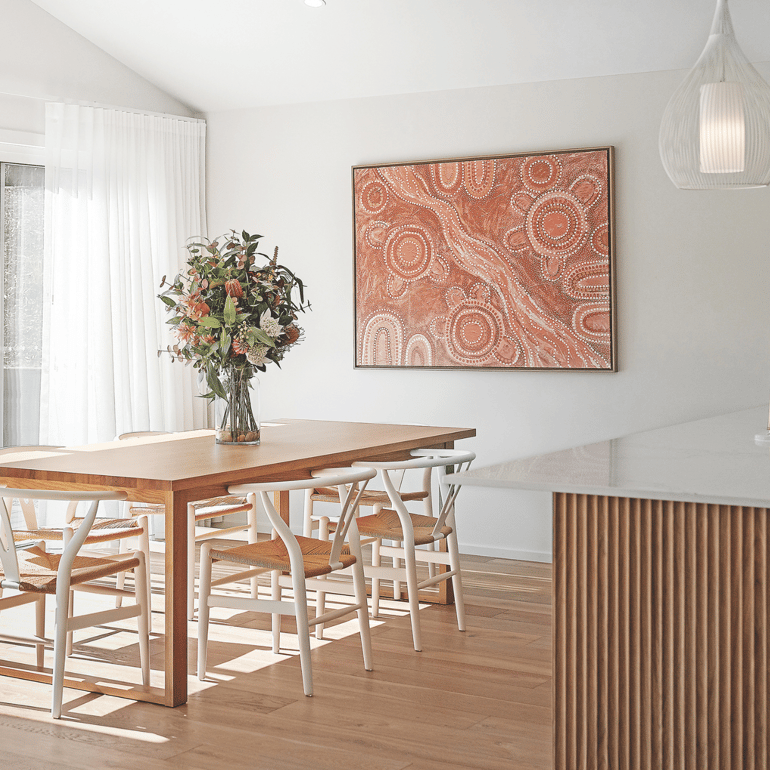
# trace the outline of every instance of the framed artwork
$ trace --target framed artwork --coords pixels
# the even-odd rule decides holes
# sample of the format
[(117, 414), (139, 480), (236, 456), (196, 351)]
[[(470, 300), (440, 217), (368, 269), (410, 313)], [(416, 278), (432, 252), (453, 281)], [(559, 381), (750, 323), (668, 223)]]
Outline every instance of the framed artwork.
[(454, 369), (615, 371), (613, 204), (613, 147), (353, 167), (356, 367), (394, 367)]

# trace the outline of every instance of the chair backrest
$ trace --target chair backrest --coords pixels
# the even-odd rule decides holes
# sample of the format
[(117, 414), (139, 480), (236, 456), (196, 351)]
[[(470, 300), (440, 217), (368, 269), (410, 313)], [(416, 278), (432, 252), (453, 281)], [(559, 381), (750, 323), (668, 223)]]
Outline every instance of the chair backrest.
[(82, 502), (91, 502), (90, 507), (82, 523), (76, 530), (64, 549), (59, 565), (59, 574), (69, 574), (76, 555), (85, 541), (94, 522), (100, 500), (125, 500), (128, 495), (124, 492), (98, 491), (91, 492), (83, 491), (63, 491), (35, 490), (11, 488), (1, 488), (0, 524), (0, 558), (7, 581), (19, 582), (19, 564), (10, 519), (11, 500), (28, 501), (33, 504), (35, 500), (53, 500), (71, 503)]
[(428, 449), (413, 450), (411, 454), (413, 459), (400, 461), (358, 461), (353, 463), (353, 467), (368, 467), (379, 471), (384, 486), (392, 505), (402, 520), (408, 517), (408, 511), (399, 493), (399, 489), (404, 472), (413, 469), (425, 469), (425, 489), (429, 491), (431, 487), (429, 474), (436, 468), (438, 479), (438, 511), (434, 513), (431, 496), (425, 500), (426, 513), (437, 519), (432, 533), (438, 536), (448, 517), (453, 510), (455, 501), (461, 485), (456, 482), (450, 484), (445, 481), (446, 474), (468, 470), (476, 455), (472, 451), (457, 449)]
[(336, 486), (339, 491), (341, 510), (340, 517), (333, 537), (329, 563), (334, 568), (340, 568), (339, 558), (342, 548), (355, 521), (355, 513), (362, 494), (369, 480), (376, 476), (376, 471), (369, 468), (334, 468), (311, 471), (311, 478), (297, 480), (269, 482), (232, 486), (227, 489), (229, 494), (243, 496), (253, 492), (259, 494), (263, 506), (273, 527), (287, 546), (292, 564), (292, 570), (299, 569), (302, 562), (298, 544), (288, 525), (277, 512), (271, 498), (271, 493), (276, 492), (312, 489), (319, 486), (319, 479), (324, 486)]

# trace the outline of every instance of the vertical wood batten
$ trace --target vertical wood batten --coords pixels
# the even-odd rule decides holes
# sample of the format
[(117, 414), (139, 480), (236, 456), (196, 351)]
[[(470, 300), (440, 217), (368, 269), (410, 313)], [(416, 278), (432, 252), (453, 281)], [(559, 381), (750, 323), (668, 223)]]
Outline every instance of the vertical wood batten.
[(565, 499), (561, 496), (553, 496), (553, 585), (552, 592), (553, 600), (552, 611), (554, 615), (553, 634), (553, 702), (554, 706), (553, 729), (554, 763), (557, 767), (567, 767), (567, 744), (564, 732), (568, 723), (567, 698), (562, 696), (569, 688), (567, 665), (568, 652), (567, 643), (569, 630), (568, 623), (568, 604), (567, 581), (569, 563), (568, 558), (567, 514), (563, 509)]
[(555, 580), (555, 769), (606, 768), (641, 770), (651, 767), (673, 767), (696, 770), (766, 770), (768, 766), (768, 699), (769, 681), (767, 623), (770, 616), (767, 509), (559, 494), (554, 494)]
[[(595, 708), (598, 720), (597, 741), (597, 767), (601, 770), (609, 770), (608, 719), (608, 710), (601, 705), (609, 703), (608, 679), (609, 675), (609, 648), (612, 642), (613, 629), (610, 627), (608, 610), (610, 599), (608, 545), (609, 533), (606, 498), (594, 498), (598, 505), (594, 531), (594, 538), (597, 545), (597, 578), (602, 588), (597, 594), (596, 616), (594, 631), (596, 639), (597, 671)], [(606, 633), (602, 633), (602, 629), (606, 629)]]

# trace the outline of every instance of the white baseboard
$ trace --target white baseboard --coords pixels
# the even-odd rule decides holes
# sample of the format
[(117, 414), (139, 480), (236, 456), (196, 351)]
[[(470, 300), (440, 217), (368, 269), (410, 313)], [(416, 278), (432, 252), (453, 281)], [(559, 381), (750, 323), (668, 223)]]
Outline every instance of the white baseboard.
[(460, 552), (463, 554), (505, 559), (546, 563), (552, 563), (552, 552), (520, 550), (516, 549), (494, 548), (492, 547), (460, 544)]

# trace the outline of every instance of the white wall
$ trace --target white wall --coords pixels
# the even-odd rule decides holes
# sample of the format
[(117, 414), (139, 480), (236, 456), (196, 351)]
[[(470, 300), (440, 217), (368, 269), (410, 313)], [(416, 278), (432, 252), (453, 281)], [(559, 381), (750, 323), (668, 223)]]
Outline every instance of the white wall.
[[(209, 233), (235, 228), (264, 233), (266, 250), (280, 244), (280, 257), (306, 280), (314, 310), (304, 318), (308, 339), (287, 357), (282, 370), (274, 368), (261, 376), (264, 414), (369, 421), (417, 422), (477, 427), (478, 438), (464, 443), (476, 449), (479, 466), (758, 404), (767, 399), (770, 374), (768, 343), (768, 190), (694, 192), (677, 190), (666, 177), (657, 156), (659, 116), (684, 72), (665, 72), (215, 113), (209, 115), (208, 183)], [(353, 370), (351, 165), (358, 164), (605, 145), (616, 146), (616, 246), (619, 373)], [(465, 551), (515, 557), (547, 558), (550, 547), (550, 502), (547, 494), (464, 489), (461, 497), (460, 532)]]
[[(0, 18), (3, 34), (0, 46), (0, 132), (22, 132), (40, 134), (44, 132), (44, 100), (93, 103), (185, 115), (193, 115), (187, 107), (148, 82), (28, 0), (0, 0)], [(0, 142), (20, 138), (4, 133)]]

